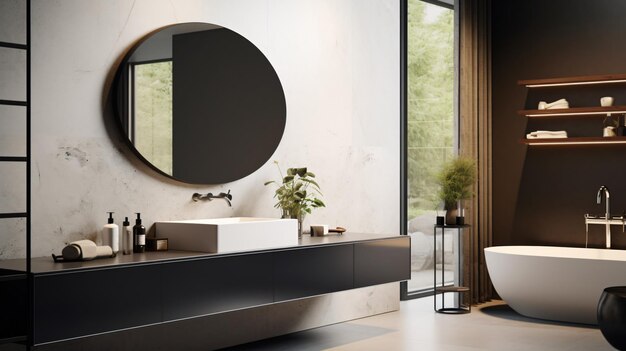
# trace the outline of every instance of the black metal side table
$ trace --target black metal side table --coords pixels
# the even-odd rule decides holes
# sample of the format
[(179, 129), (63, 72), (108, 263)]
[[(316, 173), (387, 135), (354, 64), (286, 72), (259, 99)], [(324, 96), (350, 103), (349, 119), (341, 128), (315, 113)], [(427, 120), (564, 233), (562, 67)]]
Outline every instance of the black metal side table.
[[(471, 290), (469, 286), (462, 286), (461, 283), (463, 275), (462, 260), (463, 262), (462, 247), (462, 231), (471, 229), (469, 225), (435, 225), (434, 228), (434, 292), (433, 296), (434, 304), (434, 310), (439, 313), (452, 314), (462, 314), (471, 312)], [(454, 280), (459, 282), (459, 284), (447, 285), (445, 283), (445, 229), (454, 229), (457, 236), (459, 251), (457, 263), (457, 270), (458, 278)], [(441, 284), (437, 285), (437, 237), (438, 229), (441, 229)], [(445, 293), (456, 293), (458, 298), (458, 307), (445, 307)], [(471, 262), (472, 249), (471, 238), (471, 232), (470, 235), (469, 246), (470, 262)], [(441, 293), (441, 308), (437, 306), (437, 295)], [(463, 304), (463, 294), (467, 294), (467, 302)]]

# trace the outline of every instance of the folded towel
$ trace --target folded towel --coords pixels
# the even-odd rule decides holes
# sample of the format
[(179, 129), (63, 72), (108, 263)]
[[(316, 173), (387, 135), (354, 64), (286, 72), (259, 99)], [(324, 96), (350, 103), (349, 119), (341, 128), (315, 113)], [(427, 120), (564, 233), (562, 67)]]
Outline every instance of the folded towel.
[(565, 131), (537, 131), (527, 134), (526, 137), (528, 139), (542, 139), (561, 138), (567, 138), (567, 132)]
[(549, 109), (562, 109), (569, 108), (569, 104), (567, 100), (565, 99), (560, 99), (551, 103), (547, 103), (544, 101), (540, 101), (538, 105), (538, 109), (540, 110)]
[(535, 131), (530, 133), (530, 134), (535, 135), (541, 134), (560, 135), (567, 135), (567, 133), (565, 130), (557, 131), (552, 131), (538, 130), (540, 131)]
[(569, 104), (567, 103), (563, 104), (559, 104), (551, 105), (545, 108), (548, 109), (567, 109), (569, 108)]
[(551, 135), (547, 134), (543, 135), (534, 135), (528, 134), (526, 135), (527, 139), (552, 139), (567, 138), (567, 135)]

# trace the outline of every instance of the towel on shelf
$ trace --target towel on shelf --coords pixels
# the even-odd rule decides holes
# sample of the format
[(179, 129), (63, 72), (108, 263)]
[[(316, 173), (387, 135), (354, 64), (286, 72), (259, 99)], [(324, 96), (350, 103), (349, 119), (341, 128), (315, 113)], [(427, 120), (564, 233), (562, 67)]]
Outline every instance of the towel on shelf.
[(565, 109), (569, 108), (569, 104), (567, 100), (565, 99), (560, 99), (551, 103), (547, 103), (544, 101), (540, 101), (538, 105), (538, 109), (540, 110), (551, 109)]
[(543, 131), (539, 130), (541, 131), (535, 131), (528, 134), (526, 136), (527, 139), (541, 139), (560, 138), (567, 138), (567, 132), (565, 131)]

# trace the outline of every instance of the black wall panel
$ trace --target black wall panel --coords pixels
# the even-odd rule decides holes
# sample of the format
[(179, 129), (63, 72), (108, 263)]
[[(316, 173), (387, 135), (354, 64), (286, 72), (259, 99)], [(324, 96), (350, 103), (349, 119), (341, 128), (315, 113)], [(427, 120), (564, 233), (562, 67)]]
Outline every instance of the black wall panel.
[[(626, 85), (616, 85), (530, 89), (517, 85), (517, 80), (588, 75), (626, 73), (626, 48), (623, 44), (626, 37), (626, 2), (619, 0), (516, 0), (512, 1), (492, 1), (493, 165), (493, 232), (495, 245), (519, 244), (538, 245), (585, 246), (584, 213), (604, 213), (604, 204), (596, 205), (596, 193), (601, 184), (610, 187), (612, 213), (619, 216), (626, 208), (626, 146), (527, 147), (518, 141), (528, 132), (538, 130), (567, 130), (570, 136), (602, 136), (602, 117), (533, 119), (518, 116), (516, 110), (535, 108), (540, 100), (551, 102), (561, 98), (567, 98), (571, 107), (599, 106), (601, 96), (614, 96), (616, 105), (626, 105)], [(590, 229), (590, 245), (597, 247), (604, 247), (603, 227), (597, 226)], [(612, 239), (614, 248), (626, 248), (626, 236), (615, 226)]]

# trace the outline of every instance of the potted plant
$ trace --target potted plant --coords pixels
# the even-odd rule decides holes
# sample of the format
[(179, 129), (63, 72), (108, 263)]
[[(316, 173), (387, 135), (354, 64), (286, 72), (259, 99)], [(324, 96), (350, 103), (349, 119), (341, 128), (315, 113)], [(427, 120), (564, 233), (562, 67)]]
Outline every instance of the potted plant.
[(308, 171), (306, 167), (296, 168), (288, 168), (284, 176), (277, 161), (273, 161), (277, 166), (281, 178), (281, 182), (273, 181), (264, 182), (264, 185), (275, 184), (277, 187), (274, 197), (279, 201), (273, 206), (282, 210), (282, 218), (292, 218), (298, 220), (298, 233), (300, 238), (302, 234), (302, 225), (305, 215), (311, 213), (313, 208), (325, 207), (325, 203), (316, 196), (322, 196), (318, 183), (314, 180), (315, 174)]
[(471, 187), (474, 183), (476, 178), (475, 162), (473, 159), (465, 157), (458, 157), (446, 163), (445, 163), (437, 178), (440, 188), (438, 193), (441, 200), (443, 201), (446, 212), (446, 224), (451, 225), (456, 224), (456, 218), (458, 215), (459, 201), (470, 198), (473, 194)]

